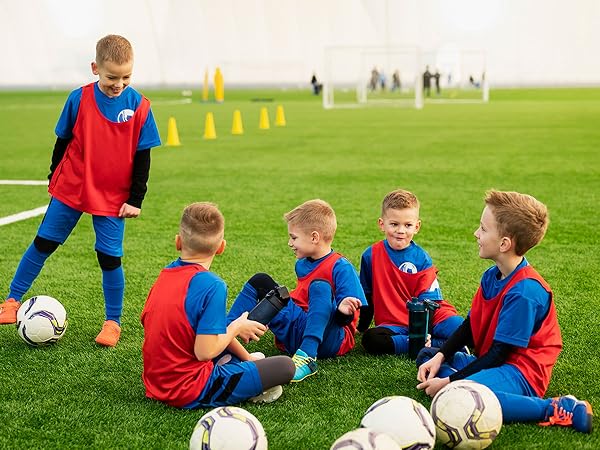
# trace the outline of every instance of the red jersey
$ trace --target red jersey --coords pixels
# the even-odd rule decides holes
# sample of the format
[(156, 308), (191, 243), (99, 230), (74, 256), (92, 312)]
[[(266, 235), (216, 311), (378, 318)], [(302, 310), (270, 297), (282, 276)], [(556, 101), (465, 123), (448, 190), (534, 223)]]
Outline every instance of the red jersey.
[(109, 121), (100, 111), (95, 101), (94, 82), (82, 87), (82, 94), (76, 121), (72, 131), (73, 137), (69, 143), (62, 159), (54, 172), (48, 190), (51, 195), (76, 210), (102, 216), (117, 216), (121, 207), (129, 198), (132, 179), (133, 164), (141, 129), (146, 120), (150, 107), (150, 102), (144, 97), (130, 120), (120, 123)]
[[(377, 326), (384, 325), (408, 327), (408, 312), (406, 304), (412, 297), (417, 297), (430, 288), (437, 275), (437, 269), (433, 266), (415, 273), (402, 272), (394, 263), (385, 249), (384, 241), (379, 241), (371, 246), (372, 260), (372, 295), (375, 325)], [(441, 307), (434, 311), (433, 325), (436, 325), (449, 317), (457, 315), (456, 309), (446, 301), (436, 301)]]
[[(289, 294), (293, 301), (305, 311), (308, 311), (308, 293), (309, 287), (312, 281), (318, 279), (326, 280), (331, 286), (333, 292), (335, 293), (335, 286), (333, 280), (333, 269), (336, 262), (344, 256), (336, 252), (332, 252), (329, 256), (325, 257), (323, 261), (311, 272), (306, 276), (298, 278), (298, 283), (296, 288)], [(343, 355), (353, 348), (355, 344), (354, 336), (359, 315), (359, 311), (357, 310), (351, 323), (343, 327), (345, 335), (337, 355)]]
[(194, 348), (196, 334), (186, 316), (185, 301), (190, 281), (198, 272), (207, 270), (201, 266), (195, 264), (163, 269), (148, 296), (141, 317), (141, 321), (144, 328), (144, 340), (142, 349), (143, 359), (143, 372), (142, 376), (146, 389), (146, 396), (176, 407), (182, 407), (197, 399), (205, 385), (213, 369), (213, 361), (200, 361), (195, 357)]
[(562, 348), (562, 340), (552, 292), (549, 286), (541, 276), (528, 264), (516, 272), (507, 283), (498, 295), (490, 299), (485, 299), (481, 285), (475, 295), (470, 312), (470, 321), (475, 347), (475, 353), (479, 358), (488, 352), (493, 342), (500, 312), (502, 309), (504, 297), (509, 290), (517, 283), (525, 279), (532, 279), (538, 281), (551, 296), (549, 311), (538, 330), (532, 335), (526, 348), (514, 347), (506, 362), (517, 367), (529, 383), (538, 396), (542, 397), (545, 393), (549, 384), (553, 367)]

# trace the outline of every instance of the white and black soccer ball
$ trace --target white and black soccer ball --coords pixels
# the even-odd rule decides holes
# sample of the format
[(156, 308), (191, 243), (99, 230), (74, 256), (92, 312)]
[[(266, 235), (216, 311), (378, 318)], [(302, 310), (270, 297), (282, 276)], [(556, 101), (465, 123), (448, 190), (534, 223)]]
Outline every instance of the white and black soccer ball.
[(57, 342), (64, 334), (68, 324), (68, 320), (67, 313), (63, 305), (59, 301), (52, 297), (44, 295), (39, 295), (31, 298), (23, 302), (17, 312), (17, 333), (26, 343), (32, 346), (39, 346), (48, 345)]
[(266, 450), (268, 446), (266, 434), (261, 423), (254, 415), (242, 408), (230, 406), (214, 408), (199, 419), (190, 438), (189, 450)]
[(330, 450), (397, 450), (400, 448), (393, 438), (385, 433), (369, 428), (357, 428), (359, 429), (352, 430), (344, 434), (335, 441), (330, 448)]
[(464, 449), (483, 449), (489, 446), (500, 432), (503, 420), (501, 406), (495, 394), (487, 386), (468, 380), (460, 380), (448, 384), (434, 396), (431, 406), (431, 415), (436, 426), (438, 442), (451, 448)]
[(435, 428), (433, 420), (426, 408), (418, 402), (411, 398), (402, 396), (388, 396), (377, 401), (368, 408), (361, 421), (361, 426), (385, 433), (394, 439), (400, 449), (420, 449), (425, 450), (432, 449), (435, 444)]

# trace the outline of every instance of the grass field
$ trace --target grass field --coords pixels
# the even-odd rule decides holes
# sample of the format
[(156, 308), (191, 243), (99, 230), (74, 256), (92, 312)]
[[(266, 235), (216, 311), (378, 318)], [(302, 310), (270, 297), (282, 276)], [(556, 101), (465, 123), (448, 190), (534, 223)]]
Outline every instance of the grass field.
[[(208, 200), (218, 203), (226, 218), (227, 251), (211, 267), (229, 283), (229, 302), (253, 273), (266, 270), (282, 283), (294, 286), (294, 256), (287, 247), (287, 230), (281, 215), (306, 199), (321, 198), (331, 203), (337, 214), (339, 228), (333, 245), (357, 266), (363, 249), (381, 237), (376, 224), (382, 197), (398, 186), (414, 191), (421, 200), (422, 228), (416, 239), (434, 258), (444, 296), (466, 315), (481, 274), (491, 263), (478, 258), (473, 232), (478, 225), (485, 191), (492, 188), (530, 193), (548, 205), (552, 220), (545, 240), (527, 256), (553, 288), (565, 345), (547, 394), (551, 396), (572, 393), (600, 409), (598, 334), (600, 243), (600, 165), (599, 144), (600, 89), (558, 89), (554, 90), (492, 90), (490, 104), (466, 105), (428, 105), (422, 110), (395, 108), (323, 110), (319, 99), (304, 91), (227, 91), (225, 104), (201, 104), (196, 96), (186, 104), (178, 91), (147, 91), (163, 139), (166, 143), (168, 116), (175, 116), (182, 146), (154, 148), (149, 190), (140, 218), (127, 221), (124, 264), (127, 281), (122, 339), (116, 349), (98, 348), (93, 340), (103, 322), (103, 304), (90, 217), (84, 216), (65, 245), (50, 258), (29, 294), (48, 294), (63, 301), (71, 320), (64, 339), (52, 348), (30, 349), (17, 337), (13, 326), (0, 326), (0, 448), (121, 448), (185, 449), (195, 423), (205, 411), (179, 411), (146, 399), (141, 379), (141, 346), (144, 333), (138, 320), (148, 291), (162, 267), (178, 256), (173, 245), (181, 210), (192, 201)], [(338, 436), (358, 426), (362, 414), (375, 400), (388, 395), (409, 395), (429, 407), (430, 399), (416, 389), (416, 368), (406, 357), (367, 357), (359, 344), (348, 356), (319, 362), (319, 374), (297, 385), (284, 387), (284, 396), (272, 405), (243, 405), (263, 422), (272, 449), (327, 449)], [(45, 179), (55, 138), (53, 131), (67, 92), (0, 92), (0, 179)], [(533, 424), (506, 424), (492, 447), (506, 449), (600, 449), (600, 434), (582, 435), (570, 429), (543, 428)], [(0, 227), (0, 295), (5, 295), (20, 257), (35, 236), (40, 217)], [(0, 218), (47, 204), (45, 186), (0, 186)], [(205, 112), (214, 112), (218, 139), (203, 141)], [(245, 131), (243, 137), (230, 135), (232, 110), (241, 109)], [(270, 335), (249, 347), (271, 355), (276, 353)], [(272, 129), (258, 130), (259, 108), (269, 107)], [(273, 127), (275, 105), (285, 107), (287, 127)]]

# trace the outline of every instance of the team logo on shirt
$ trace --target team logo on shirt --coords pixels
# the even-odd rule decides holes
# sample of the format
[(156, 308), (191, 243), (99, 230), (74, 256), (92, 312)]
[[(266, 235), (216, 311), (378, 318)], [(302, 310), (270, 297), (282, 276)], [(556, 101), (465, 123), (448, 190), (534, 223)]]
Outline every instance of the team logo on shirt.
[(126, 122), (132, 118), (134, 114), (134, 111), (130, 109), (124, 109), (118, 114), (117, 118), (117, 122), (120, 123)]
[(415, 265), (413, 263), (409, 262), (404, 262), (399, 266), (399, 270), (403, 272), (412, 274), (417, 273), (417, 269)]

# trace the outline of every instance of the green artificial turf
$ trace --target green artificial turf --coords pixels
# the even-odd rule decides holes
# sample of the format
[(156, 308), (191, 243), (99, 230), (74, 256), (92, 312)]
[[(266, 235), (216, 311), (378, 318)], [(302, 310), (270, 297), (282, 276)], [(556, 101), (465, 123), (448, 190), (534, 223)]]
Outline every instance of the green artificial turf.
[[(180, 411), (146, 399), (141, 379), (143, 330), (138, 320), (148, 291), (162, 267), (177, 257), (174, 240), (181, 211), (189, 202), (216, 201), (226, 217), (227, 250), (211, 268), (229, 283), (230, 303), (249, 277), (260, 270), (271, 273), (277, 281), (294, 287), (294, 256), (287, 247), (287, 230), (281, 215), (307, 199), (321, 198), (329, 202), (337, 212), (338, 226), (334, 247), (358, 266), (362, 251), (381, 236), (376, 223), (384, 194), (399, 187), (413, 191), (421, 201), (422, 228), (415, 240), (429, 252), (438, 268), (442, 292), (465, 315), (481, 275), (491, 262), (479, 260), (473, 232), (478, 226), (485, 190), (492, 188), (530, 193), (549, 206), (551, 221), (545, 240), (526, 256), (554, 289), (564, 343), (547, 395), (574, 394), (600, 408), (598, 338), (599, 270), (600, 132), (600, 89), (491, 90), (489, 104), (427, 104), (423, 110), (392, 107), (323, 110), (320, 99), (305, 91), (264, 90), (227, 91), (224, 104), (200, 103), (198, 89), (187, 104), (179, 91), (143, 91), (151, 100), (163, 143), (167, 140), (167, 118), (175, 117), (182, 146), (154, 148), (149, 188), (140, 218), (127, 221), (124, 264), (127, 281), (122, 339), (116, 349), (99, 348), (93, 341), (103, 322), (103, 300), (90, 217), (84, 216), (64, 246), (51, 257), (28, 295), (48, 294), (62, 301), (71, 319), (63, 340), (49, 348), (31, 349), (17, 337), (14, 326), (0, 326), (0, 448), (146, 448), (185, 449), (195, 423), (207, 410)], [(327, 449), (338, 436), (356, 427), (368, 406), (387, 395), (408, 395), (429, 407), (430, 399), (416, 389), (416, 368), (406, 357), (373, 357), (365, 355), (359, 341), (355, 349), (345, 357), (319, 361), (319, 374), (296, 385), (285, 386), (282, 398), (270, 405), (242, 405), (262, 421), (272, 449)], [(45, 180), (55, 139), (53, 131), (67, 92), (0, 92), (0, 179)], [(492, 449), (600, 448), (599, 434), (584, 435), (562, 428), (541, 428), (534, 424), (505, 424)], [(0, 226), (0, 295), (6, 295), (17, 264), (36, 233), (41, 217)], [(44, 186), (0, 186), (0, 218), (47, 204), (48, 197)], [(205, 113), (214, 113), (217, 140), (203, 140)], [(277, 355), (270, 334), (248, 348)], [(231, 136), (233, 110), (241, 110), (244, 135)], [(272, 124), (270, 130), (258, 130), (260, 107), (268, 107)], [(283, 105), (288, 126), (274, 127), (276, 105)]]

